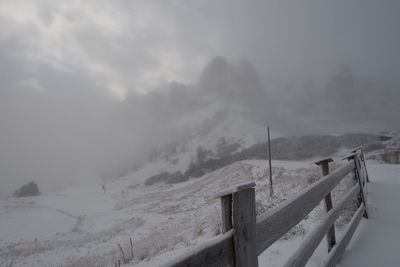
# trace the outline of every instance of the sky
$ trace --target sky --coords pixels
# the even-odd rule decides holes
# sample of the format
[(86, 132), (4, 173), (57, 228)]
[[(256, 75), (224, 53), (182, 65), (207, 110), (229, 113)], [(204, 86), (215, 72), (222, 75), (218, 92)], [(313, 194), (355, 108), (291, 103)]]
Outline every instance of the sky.
[(88, 79), (92, 87), (106, 91), (118, 98), (122, 98), (131, 91), (146, 92), (167, 81), (193, 82), (206, 62), (218, 54), (234, 60), (246, 59), (252, 62), (261, 74), (271, 78), (290, 79), (301, 77), (320, 79), (339, 64), (348, 64), (359, 72), (395, 79), (399, 76), (400, 63), (398, 50), (400, 39), (398, 32), (400, 3), (396, 1), (345, 0), (331, 1), (246, 1), (228, 0), (206, 1), (193, 0), (151, 1), (73, 1), (39, 1), (1, 0), (0, 5), (0, 35), (2, 58), (1, 75), (18, 81), (35, 90), (44, 89), (37, 72), (47, 67), (60, 73), (78, 73)]
[[(328, 1), (306, 0), (302, 1), (172, 0), (59, 1), (55, 0), (0, 0), (0, 180), (15, 188), (23, 182), (42, 177), (59, 177), (57, 185), (66, 177), (92, 175), (94, 167), (123, 164), (144, 151), (143, 141), (154, 143), (165, 141), (159, 130), (167, 125), (160, 119), (155, 118), (146, 106), (156, 106), (157, 92), (165, 91), (173, 81), (196, 86), (204, 68), (215, 56), (222, 56), (234, 65), (246, 60), (255, 68), (260, 82), (271, 95), (272, 99), (285, 101), (283, 107), (292, 105), (293, 109), (273, 109), (281, 115), (276, 120), (307, 123), (307, 116), (312, 114), (319, 123), (331, 115), (329, 107), (322, 112), (306, 109), (321, 99), (331, 99), (334, 104), (345, 103), (351, 107), (355, 91), (364, 93), (362, 104), (370, 103), (374, 105), (373, 111), (364, 110), (355, 112), (343, 109), (342, 113), (333, 115), (332, 122), (339, 122), (345, 114), (353, 114), (353, 120), (344, 121), (337, 129), (346, 130), (355, 119), (370, 117), (373, 126), (384, 117), (388, 117), (387, 125), (397, 127), (395, 110), (389, 109), (397, 105), (400, 81), (400, 35), (398, 30), (400, 1), (344, 0)], [(340, 90), (331, 79), (338, 68), (351, 71), (354, 76), (365, 77), (354, 92)], [(311, 89), (303, 90), (305, 81), (311, 81)], [(281, 127), (289, 132), (299, 127), (294, 123), (292, 127)], [(320, 133), (327, 129), (325, 123), (316, 128)], [(339, 94), (320, 93), (327, 88)], [(387, 98), (379, 98), (380, 90), (388, 94)], [(388, 99), (390, 105), (377, 113)], [(363, 85), (368, 85), (368, 90), (362, 91)]]

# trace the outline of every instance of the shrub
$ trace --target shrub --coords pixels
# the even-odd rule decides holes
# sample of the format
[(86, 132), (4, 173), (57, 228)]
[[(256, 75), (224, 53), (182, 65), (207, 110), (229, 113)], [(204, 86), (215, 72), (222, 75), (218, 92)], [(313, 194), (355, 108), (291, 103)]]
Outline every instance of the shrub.
[(188, 177), (184, 175), (183, 175), (181, 171), (178, 171), (173, 173), (165, 172), (159, 173), (161, 174), (154, 175), (150, 177), (145, 181), (145, 185), (148, 186), (152, 185), (156, 183), (161, 183), (163, 182), (167, 184), (174, 184), (184, 182), (188, 180)]
[(185, 171), (184, 175), (190, 177), (197, 178), (202, 176), (206, 173), (200, 164), (198, 164), (191, 162), (188, 169)]
[(40, 193), (37, 184), (33, 181), (30, 182), (30, 183), (23, 185), (20, 189), (15, 191), (13, 195), (15, 197), (20, 197), (35, 196), (40, 195)]
[(176, 171), (178, 172), (171, 173), (169, 176), (168, 180), (165, 182), (168, 184), (174, 184), (184, 182), (188, 180), (188, 177), (183, 175), (181, 171)]
[(154, 175), (150, 177), (145, 181), (145, 185), (148, 186), (152, 185), (156, 183), (166, 182), (168, 179), (170, 175), (170, 173), (166, 172), (162, 172), (162, 173), (155, 175)]

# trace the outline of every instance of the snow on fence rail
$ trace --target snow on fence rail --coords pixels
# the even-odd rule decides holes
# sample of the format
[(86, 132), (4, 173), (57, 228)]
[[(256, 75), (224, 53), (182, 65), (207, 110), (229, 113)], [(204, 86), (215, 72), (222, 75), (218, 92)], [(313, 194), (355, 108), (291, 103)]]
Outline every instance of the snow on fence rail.
[[(346, 165), (329, 174), (329, 163), (332, 159), (325, 159), (315, 163), (321, 166), (323, 177), (292, 198), (285, 201), (274, 208), (257, 217), (255, 209), (255, 183), (249, 183), (236, 186), (219, 193), (217, 197), (221, 198), (222, 220), (222, 235), (218, 236), (182, 257), (171, 262), (166, 265), (175, 267), (214, 266), (258, 267), (258, 256), (280, 238), (289, 231), (303, 219), (324, 199), (327, 213), (320, 223), (318, 227), (309, 234), (303, 243), (288, 260), (284, 267), (304, 266), (307, 262), (325, 235), (327, 236), (328, 248), (328, 255), (321, 266), (335, 266), (340, 259), (352, 237), (362, 217), (368, 218), (366, 199), (366, 187), (369, 180), (362, 149), (357, 147), (349, 156), (343, 158), (349, 161)], [(341, 239), (336, 243), (334, 223), (346, 207), (351, 204), (355, 197), (358, 201), (358, 209), (348, 225)], [(352, 172), (354, 173), (354, 185), (344, 197), (333, 208), (331, 196), (331, 192), (345, 176)]]

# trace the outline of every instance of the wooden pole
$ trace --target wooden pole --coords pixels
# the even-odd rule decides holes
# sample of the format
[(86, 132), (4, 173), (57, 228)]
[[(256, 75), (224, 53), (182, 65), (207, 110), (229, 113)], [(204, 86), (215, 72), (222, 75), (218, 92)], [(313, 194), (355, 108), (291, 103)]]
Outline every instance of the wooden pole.
[(271, 155), (271, 151), (270, 136), (270, 132), (269, 127), (267, 127), (268, 135), (268, 150), (269, 166), (269, 173), (270, 189), (270, 196), (271, 198), (274, 194), (273, 190), (272, 173)]
[[(333, 224), (328, 231), (327, 235), (328, 251), (329, 253), (333, 247), (336, 243), (335, 228)], [(330, 158), (327, 158), (314, 163), (320, 166), (322, 171), (322, 176), (325, 176), (329, 174), (329, 162), (330, 162), (334, 161)], [(326, 212), (329, 212), (332, 208), (333, 207), (331, 193), (329, 193), (325, 198), (325, 204)]]

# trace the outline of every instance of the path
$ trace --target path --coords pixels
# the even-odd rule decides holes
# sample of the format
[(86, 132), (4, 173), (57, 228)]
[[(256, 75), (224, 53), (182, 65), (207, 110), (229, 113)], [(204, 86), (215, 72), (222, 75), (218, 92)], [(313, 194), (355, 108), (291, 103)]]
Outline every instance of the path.
[(370, 218), (367, 220), (363, 219), (351, 242), (346, 250), (341, 262), (337, 267), (355, 267), (359, 266), (368, 267), (378, 267), (382, 266), (389, 267), (396, 267), (400, 266), (400, 165), (376, 164), (367, 162), (367, 167), (371, 181), (368, 186), (368, 209)]

